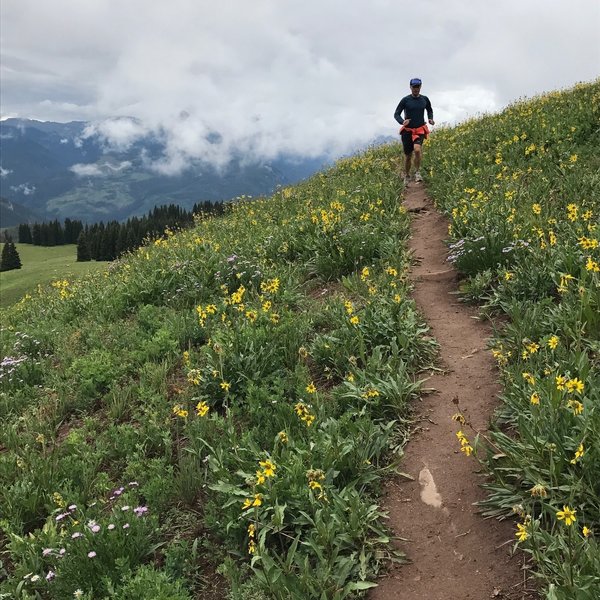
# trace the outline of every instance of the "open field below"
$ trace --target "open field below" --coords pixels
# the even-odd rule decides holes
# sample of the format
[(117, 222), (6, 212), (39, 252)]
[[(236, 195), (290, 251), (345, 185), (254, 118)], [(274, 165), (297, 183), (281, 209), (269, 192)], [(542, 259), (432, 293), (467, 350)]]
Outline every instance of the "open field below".
[(66, 245), (51, 247), (43, 247), (26, 244), (15, 244), (22, 263), (22, 269), (4, 272), (0, 273), (0, 307), (4, 308), (16, 302), (26, 294), (36, 290), (38, 285), (44, 285), (56, 279), (69, 279), (105, 269), (107, 262), (76, 262), (76, 245)]

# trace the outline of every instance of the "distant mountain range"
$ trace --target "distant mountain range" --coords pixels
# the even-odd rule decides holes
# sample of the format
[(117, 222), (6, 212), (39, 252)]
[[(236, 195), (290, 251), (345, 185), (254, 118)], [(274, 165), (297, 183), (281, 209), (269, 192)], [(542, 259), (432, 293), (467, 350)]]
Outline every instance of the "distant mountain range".
[(164, 153), (164, 145), (158, 138), (147, 136), (123, 149), (110, 148), (98, 135), (90, 134), (87, 122), (54, 123), (20, 119), (7, 119), (0, 122), (0, 227), (9, 227), (25, 221), (72, 218), (90, 222), (127, 219), (132, 216), (145, 214), (155, 206), (174, 203), (188, 209), (198, 202), (227, 200), (243, 195), (258, 196), (271, 194), (279, 185), (287, 185), (306, 178), (322, 168), (329, 161), (326, 156), (311, 158), (296, 156), (281, 156), (274, 160), (249, 160), (245, 156), (234, 156), (226, 167), (219, 170), (206, 163), (196, 162), (177, 175), (162, 175), (148, 165)]

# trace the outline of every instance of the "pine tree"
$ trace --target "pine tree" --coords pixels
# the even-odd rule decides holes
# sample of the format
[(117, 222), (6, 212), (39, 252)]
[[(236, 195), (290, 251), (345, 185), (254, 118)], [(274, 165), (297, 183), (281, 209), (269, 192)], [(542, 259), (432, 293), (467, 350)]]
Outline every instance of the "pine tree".
[(42, 245), (42, 241), (41, 240), (42, 236), (41, 229), (41, 225), (38, 223), (34, 223), (32, 230), (32, 243), (37, 246)]
[(11, 253), (11, 258), (13, 266), (13, 269), (21, 269), (22, 265), (19, 254), (14, 243), (10, 241)]
[(86, 234), (82, 230), (78, 237), (77, 242), (77, 262), (84, 262), (91, 261), (91, 252), (88, 240)]
[(18, 239), (19, 243), (25, 243), (32, 244), (32, 236), (31, 229), (29, 224), (20, 224), (18, 231)]
[(6, 271), (10, 270), (10, 255), (9, 242), (6, 242), (3, 247), (1, 256), (0, 261), (0, 271)]
[(13, 242), (6, 242), (3, 247), (3, 248), (0, 260), (0, 271), (7, 271), (16, 269), (20, 269), (22, 265), (18, 252)]

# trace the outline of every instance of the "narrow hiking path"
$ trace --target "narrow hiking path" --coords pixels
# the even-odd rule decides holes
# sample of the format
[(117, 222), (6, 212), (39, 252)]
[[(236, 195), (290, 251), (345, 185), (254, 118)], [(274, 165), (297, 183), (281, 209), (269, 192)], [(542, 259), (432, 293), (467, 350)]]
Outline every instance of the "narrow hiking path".
[[(385, 491), (385, 504), (390, 516), (389, 526), (402, 540), (396, 546), (407, 555), (412, 563), (393, 568), (369, 596), (370, 600), (484, 600), (489, 598), (516, 599), (532, 598), (524, 587), (522, 556), (511, 556), (515, 539), (513, 523), (482, 518), (474, 504), (485, 497), (475, 459), (459, 451), (460, 445), (456, 435), (460, 426), (450, 418), (458, 411), (456, 401), (476, 429), (485, 431), (498, 401), (499, 386), (493, 359), (486, 346), (491, 333), (489, 325), (475, 318), (477, 311), (460, 302), (454, 293), (457, 288), (457, 273), (446, 261), (447, 220), (435, 210), (422, 185), (413, 183), (405, 190), (404, 207), (415, 213), (411, 249), (417, 262), (411, 272), (416, 302), (440, 345), (440, 372), (434, 372), (424, 386), (436, 390), (424, 396), (418, 410), (418, 426), (407, 446), (401, 469), (414, 479), (400, 478), (390, 482)], [(464, 433), (471, 439), (473, 432), (465, 429)]]

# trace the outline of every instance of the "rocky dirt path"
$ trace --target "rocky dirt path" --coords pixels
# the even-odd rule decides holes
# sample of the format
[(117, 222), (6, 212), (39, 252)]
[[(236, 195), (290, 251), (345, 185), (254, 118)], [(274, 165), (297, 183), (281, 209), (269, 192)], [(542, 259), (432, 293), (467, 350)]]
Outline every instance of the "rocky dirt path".
[[(411, 247), (417, 262), (411, 276), (415, 286), (414, 297), (440, 346), (440, 366), (444, 372), (435, 372), (424, 386), (436, 391), (423, 397), (418, 410), (417, 428), (406, 448), (402, 470), (414, 478), (393, 480), (385, 490), (385, 504), (390, 516), (389, 525), (396, 535), (404, 540), (397, 543), (398, 548), (408, 556), (410, 564), (396, 567), (387, 574), (369, 596), (370, 600), (482, 600), (496, 598), (513, 600), (531, 598), (524, 586), (523, 556), (511, 555), (515, 539), (513, 523), (484, 519), (473, 504), (484, 498), (476, 461), (460, 452), (456, 434), (459, 426), (450, 418), (457, 412), (456, 399), (476, 429), (485, 431), (498, 400), (499, 387), (493, 359), (486, 347), (491, 331), (487, 324), (476, 319), (476, 311), (457, 300), (457, 273), (446, 261), (447, 252), (443, 241), (447, 236), (447, 221), (437, 212), (420, 184), (411, 183), (405, 192), (404, 205), (415, 214)], [(464, 430), (469, 438), (473, 432)]]

